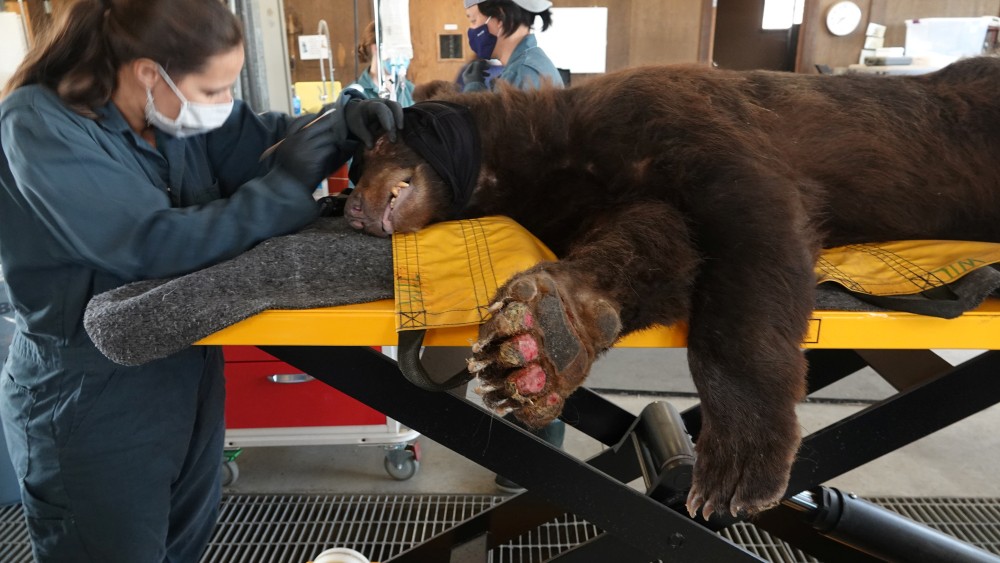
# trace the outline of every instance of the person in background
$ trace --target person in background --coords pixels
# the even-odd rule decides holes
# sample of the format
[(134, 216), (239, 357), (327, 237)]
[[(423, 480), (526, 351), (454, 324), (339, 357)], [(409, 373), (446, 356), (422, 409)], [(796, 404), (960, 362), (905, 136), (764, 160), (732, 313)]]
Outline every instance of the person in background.
[[(377, 80), (379, 51), (375, 35), (375, 22), (370, 22), (366, 27), (357, 48), (358, 59), (363, 65), (368, 65), (366, 69), (349, 88), (359, 89), (369, 99), (379, 98), (379, 85)], [(382, 70), (389, 89), (395, 92), (395, 99), (403, 108), (414, 104), (413, 96), (414, 84), (404, 76), (397, 84), (387, 61), (383, 61)]]
[(537, 16), (542, 19), (542, 32), (552, 24), (550, 9), (552, 5), (549, 0), (463, 0), (470, 25), (468, 33), (470, 47), (479, 59), (468, 64), (462, 74), (464, 92), (482, 91), (487, 90), (486, 79), (489, 74), (490, 60), (499, 60), (504, 68), (490, 86), (495, 89), (497, 81), (506, 82), (520, 89), (537, 89), (547, 82), (559, 88), (564, 85), (558, 70), (542, 49), (537, 46), (537, 41), (531, 33), (531, 27)]
[[(19, 484), (35, 562), (198, 562), (214, 530), (220, 497), (224, 428), (223, 359), (219, 348), (195, 346), (142, 366), (115, 365), (95, 348), (82, 323), (91, 296), (140, 279), (177, 276), (229, 259), (267, 238), (296, 231), (314, 220), (320, 211), (312, 193), (322, 178), (348, 158), (359, 144), (403, 126), (400, 106), (348, 95), (336, 101), (336, 112), (305, 128), (312, 115), (295, 119), (278, 113), (257, 114), (232, 95), (244, 60), (241, 25), (224, 3), (200, 0), (77, 0), (64, 5), (61, 17), (34, 46), (6, 87), (0, 106), (0, 260), (14, 311), (15, 331), (0, 377), (0, 417)], [(263, 151), (284, 138), (272, 157), (259, 161)]]

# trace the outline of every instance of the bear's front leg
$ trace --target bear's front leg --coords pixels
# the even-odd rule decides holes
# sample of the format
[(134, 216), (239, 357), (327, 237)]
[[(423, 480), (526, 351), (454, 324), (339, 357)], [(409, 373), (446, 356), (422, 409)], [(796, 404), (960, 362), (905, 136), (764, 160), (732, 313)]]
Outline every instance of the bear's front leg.
[[(805, 368), (804, 356), (797, 350), (770, 354), (770, 358), (755, 367), (752, 363), (766, 358), (752, 353), (738, 362), (723, 357), (714, 350), (705, 350), (689, 343), (690, 366), (701, 397), (702, 427), (695, 444), (696, 458), (691, 489), (687, 501), (688, 511), (693, 517), (700, 513), (707, 520), (713, 513), (737, 516), (752, 516), (777, 504), (783, 497), (800, 439), (800, 432), (794, 406), (801, 399)], [(723, 339), (715, 339), (717, 346), (727, 346)]]
[(473, 347), (474, 356), (468, 367), (481, 381), (480, 391), (487, 406), (499, 410), (512, 409), (519, 420), (530, 426), (540, 428), (559, 415), (568, 396), (581, 385), (596, 357), (613, 344), (622, 327), (616, 304), (593, 294), (593, 290), (558, 263), (547, 263), (517, 275), (498, 291), (491, 318), (480, 331), (480, 339)]
[(750, 516), (772, 506), (782, 499), (801, 437), (795, 409), (805, 392), (806, 361), (800, 347), (814, 302), (816, 238), (797, 199), (793, 186), (779, 183), (749, 184), (739, 193), (719, 189), (719, 196), (699, 212), (699, 247), (705, 259), (693, 291), (688, 336), (689, 365), (701, 402), (702, 425), (694, 444), (697, 455), (687, 507), (692, 516), (700, 512), (706, 520), (712, 513)]
[(647, 202), (606, 210), (558, 263), (543, 263), (510, 279), (497, 293), (492, 318), (480, 328), (480, 339), (474, 346), (470, 369), (481, 381), (485, 404), (499, 410), (512, 409), (517, 417), (528, 425), (541, 427), (560, 414), (566, 398), (581, 385), (595, 359), (612, 345), (619, 335), (655, 324), (669, 324), (687, 318), (691, 286), (698, 262), (682, 215), (668, 204)]

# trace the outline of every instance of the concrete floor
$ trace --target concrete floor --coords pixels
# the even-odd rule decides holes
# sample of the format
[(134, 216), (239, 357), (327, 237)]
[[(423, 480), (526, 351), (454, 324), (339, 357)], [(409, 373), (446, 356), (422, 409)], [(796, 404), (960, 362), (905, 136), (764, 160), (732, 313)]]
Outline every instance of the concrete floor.
[[(491, 472), (453, 453), (426, 437), (419, 437), (423, 456), (418, 474), (408, 481), (392, 480), (383, 469), (384, 449), (371, 446), (311, 446), (246, 448), (238, 459), (240, 476), (226, 491), (253, 493), (368, 493), (377, 494), (408, 493), (497, 494)], [(929, 496), (1000, 497), (1000, 480), (995, 478), (1000, 460), (1000, 404), (842, 476), (828, 484), (866, 496)], [(667, 400), (682, 410), (696, 402), (687, 395), (693, 392), (683, 350), (617, 349), (596, 364), (588, 383), (592, 388), (614, 389), (605, 396), (634, 414), (653, 400)], [(804, 435), (858, 411), (893, 392), (891, 387), (867, 368), (817, 394), (824, 401), (803, 403), (798, 410)], [(568, 427), (565, 450), (582, 459), (599, 452), (603, 445)], [(954, 363), (972, 355), (967, 351), (939, 351), (939, 355)]]

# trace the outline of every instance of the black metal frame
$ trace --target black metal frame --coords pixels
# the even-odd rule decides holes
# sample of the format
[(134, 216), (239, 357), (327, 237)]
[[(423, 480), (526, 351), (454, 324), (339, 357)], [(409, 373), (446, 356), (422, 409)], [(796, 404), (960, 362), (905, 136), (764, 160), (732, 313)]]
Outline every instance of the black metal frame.
[[(762, 561), (712, 531), (728, 523), (693, 521), (678, 507), (665, 506), (626, 484), (641, 476), (640, 452), (631, 431), (637, 417), (583, 387), (567, 400), (562, 420), (610, 447), (584, 463), (482, 409), (455, 392), (433, 392), (420, 389), (403, 378), (395, 362), (365, 347), (265, 346), (267, 352), (419, 432), (463, 456), (526, 487), (527, 491), (391, 559), (395, 562), (451, 561), (458, 548), (477, 541), (483, 550), (493, 548), (564, 513), (574, 513), (604, 530), (598, 537), (552, 559), (562, 562), (605, 561), (646, 563), (651, 560), (680, 561)], [(787, 490), (789, 495), (804, 491), (1000, 402), (1000, 352), (991, 351), (940, 373), (805, 438)], [(873, 561), (877, 560), (821, 533), (806, 523), (801, 513), (784, 504), (761, 515), (754, 524), (825, 561)], [(811, 393), (867, 365), (860, 355), (850, 350), (809, 350)], [(700, 428), (700, 411), (696, 406), (682, 414), (688, 431), (695, 439)]]

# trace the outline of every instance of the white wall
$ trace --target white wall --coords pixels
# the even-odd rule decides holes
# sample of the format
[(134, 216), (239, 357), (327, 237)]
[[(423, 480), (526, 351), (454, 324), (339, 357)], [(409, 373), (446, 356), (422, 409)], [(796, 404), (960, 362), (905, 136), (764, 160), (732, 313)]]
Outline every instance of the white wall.
[(20, 15), (12, 12), (0, 12), (0, 90), (16, 70), (26, 53), (27, 45), (26, 39), (21, 21)]

